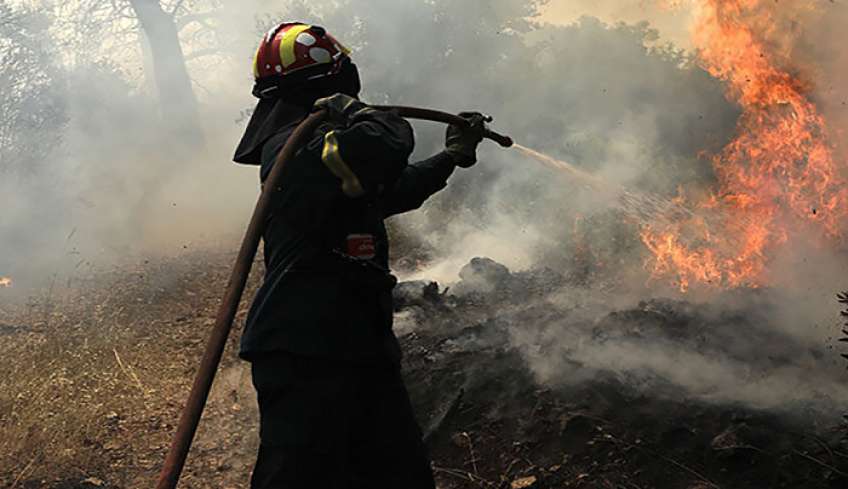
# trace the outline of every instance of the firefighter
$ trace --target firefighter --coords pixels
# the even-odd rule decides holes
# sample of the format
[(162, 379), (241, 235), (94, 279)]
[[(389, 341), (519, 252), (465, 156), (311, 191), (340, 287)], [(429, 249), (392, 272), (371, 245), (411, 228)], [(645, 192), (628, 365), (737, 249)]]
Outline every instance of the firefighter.
[(329, 117), (284, 169), (282, 188), (273, 190), (273, 210), (263, 233), (266, 274), (250, 308), (241, 341), (240, 356), (250, 362), (260, 410), (260, 448), (251, 481), (251, 488), (378, 489), (434, 489), (429, 458), (400, 373), (400, 346), (392, 330), (392, 289), (397, 281), (388, 268), (389, 247), (384, 218), (419, 208), (427, 198), (444, 188), (456, 166), (467, 168), (476, 163), (476, 149), (484, 134), (484, 117), (479, 113), (463, 113), (470, 126), (448, 126), (445, 150), (422, 162), (407, 164), (415, 142), (410, 124), (393, 113), (372, 109), (358, 99), (361, 81), (347, 49), (320, 26), (283, 22), (264, 36), (254, 59), (254, 94), (259, 100), (233, 160), (259, 166), (263, 183), (292, 130), (315, 109), (327, 110)]

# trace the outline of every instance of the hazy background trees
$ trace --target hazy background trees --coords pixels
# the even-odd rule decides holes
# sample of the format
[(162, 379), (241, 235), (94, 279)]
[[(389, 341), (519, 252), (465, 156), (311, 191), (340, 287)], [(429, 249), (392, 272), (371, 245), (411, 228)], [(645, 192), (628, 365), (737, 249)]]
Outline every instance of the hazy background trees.
[(140, 79), (158, 102), (160, 116), (170, 130), (179, 134), (185, 143), (196, 147), (203, 143), (203, 135), (195, 92), (195, 83), (191, 78), (187, 62), (220, 56), (222, 50), (217, 38), (214, 23), (220, 7), (217, 1), (153, 0), (81, 0), (77, 2), (65, 2), (54, 5), (54, 11), (63, 33), (81, 55), (96, 53), (101, 56), (116, 60), (128, 69), (140, 69)]
[[(60, 142), (62, 129), (66, 121), (60, 87), (61, 67), (51, 53), (48, 38), (49, 18), (32, 10), (24, 9), (15, 9), (3, 2), (0, 6), (0, 85), (0, 166), (0, 172), (34, 173), (52, 149)], [(39, 134), (47, 136), (38, 141)]]
[[(241, 232), (257, 191), (254, 171), (228, 163), (243, 126), (243, 112), (252, 108), (250, 65), (257, 40), (269, 25), (288, 18), (323, 24), (351, 47), (363, 76), (365, 100), (427, 106), (454, 111), (477, 109), (493, 114), (496, 126), (522, 143), (600, 173), (617, 182), (670, 193), (679, 183), (710, 178), (709, 165), (695, 156), (724, 142), (733, 126), (736, 110), (722, 97), (721, 86), (693, 64), (687, 54), (661, 42), (648, 24), (608, 25), (590, 17), (568, 26), (544, 25), (536, 15), (543, 3), (512, 0), (348, 0), (340, 2), (201, 0), (145, 0), (1, 1), (0, 161), (4, 179), (0, 183), (0, 273), (35, 283), (57, 264), (104, 261), (142, 251), (173, 252), (234, 238)], [(520, 264), (545, 256), (569, 254), (568, 238), (575, 216), (603, 212), (605, 205), (515, 153), (486, 144), (476, 170), (457, 173), (453, 185), (416, 217), (403, 217), (398, 225), (430, 240), (447, 254), (462, 248)], [(418, 123), (418, 157), (439, 150), (443, 126)], [(495, 243), (511, 241), (509, 250)]]

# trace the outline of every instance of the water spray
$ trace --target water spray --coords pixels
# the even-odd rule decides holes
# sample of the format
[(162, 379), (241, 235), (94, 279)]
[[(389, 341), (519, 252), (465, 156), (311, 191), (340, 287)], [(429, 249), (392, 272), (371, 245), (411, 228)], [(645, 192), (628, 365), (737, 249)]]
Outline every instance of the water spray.
[(525, 155), (552, 169), (565, 173), (590, 189), (614, 196), (616, 208), (640, 225), (648, 225), (663, 220), (680, 219), (681, 215), (691, 218), (693, 214), (692, 210), (673, 200), (650, 194), (629, 189), (625, 187), (605, 180), (595, 175), (580, 169), (569, 163), (552, 157), (518, 144), (512, 146)]

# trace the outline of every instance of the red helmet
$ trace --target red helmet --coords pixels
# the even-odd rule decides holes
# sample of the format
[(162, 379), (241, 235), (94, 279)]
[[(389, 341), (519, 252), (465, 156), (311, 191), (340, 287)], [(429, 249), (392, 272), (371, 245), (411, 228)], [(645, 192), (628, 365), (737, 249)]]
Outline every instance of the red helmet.
[(349, 60), (350, 51), (329, 34), (321, 27), (298, 23), (281, 23), (272, 29), (263, 37), (254, 59), (253, 70), (258, 92), (263, 96), (285, 84), (303, 82), (337, 74), (342, 70), (345, 62)]

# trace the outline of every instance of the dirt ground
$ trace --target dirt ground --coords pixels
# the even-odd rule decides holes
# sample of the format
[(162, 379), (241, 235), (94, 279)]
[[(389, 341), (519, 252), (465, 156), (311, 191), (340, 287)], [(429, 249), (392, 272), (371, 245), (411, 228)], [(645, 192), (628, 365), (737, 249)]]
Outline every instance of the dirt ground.
[[(406, 354), (404, 372), (432, 453), (434, 468), (440, 488), (608, 488), (649, 489), (848, 488), (848, 433), (838, 410), (804, 406), (763, 409), (732, 401), (708, 401), (662, 379), (652, 377), (650, 389), (619, 372), (592, 370), (572, 359), (574, 378), (541, 377), (523, 343), (515, 343), (515, 329), (540, 335), (531, 325), (561, 321), (570, 313), (551, 302), (533, 300), (567, 278), (543, 270), (518, 275), (488, 262), (470, 268), (453, 292), (426, 282), (404, 283), (397, 289), (397, 330)], [(0, 486), (10, 488), (152, 488), (209, 330), (232, 258), (229, 253), (197, 252), (176, 257), (145, 260), (57, 286), (25, 302), (0, 306)], [(232, 337), (180, 485), (185, 488), (245, 488), (257, 446), (257, 412), (248, 369), (234, 354), (238, 330)], [(604, 317), (592, 324), (593, 340), (601, 343), (623, 338), (634, 341), (712, 342), (702, 329), (713, 316), (694, 305), (656, 299)], [(797, 361), (774, 354), (782, 368)], [(721, 325), (717, 322), (711, 334), (721, 336)], [(478, 287), (481, 277), (494, 286)], [(257, 284), (256, 272), (251, 280), (251, 292)]]

